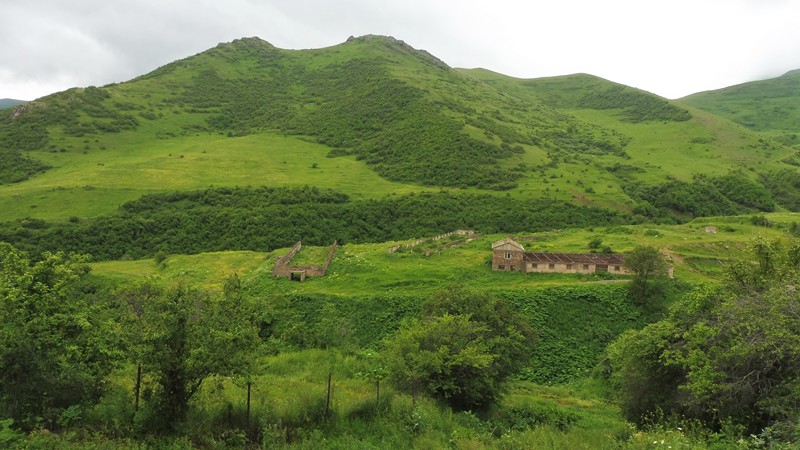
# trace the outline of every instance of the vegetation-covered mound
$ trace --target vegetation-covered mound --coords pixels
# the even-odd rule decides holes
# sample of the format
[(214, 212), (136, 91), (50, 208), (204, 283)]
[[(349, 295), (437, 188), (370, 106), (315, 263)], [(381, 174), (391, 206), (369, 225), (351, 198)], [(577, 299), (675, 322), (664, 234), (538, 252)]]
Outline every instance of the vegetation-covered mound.
[[(643, 200), (632, 195), (631, 184), (651, 189), (673, 180), (691, 184), (695, 174), (716, 178), (732, 171), (759, 183), (761, 176), (798, 165), (797, 153), (777, 140), (743, 129), (713, 115), (586, 74), (526, 81), (479, 70), (454, 70), (429, 54), (389, 37), (365, 36), (329, 48), (297, 51), (281, 50), (257, 38), (240, 39), (167, 65), (128, 82), (100, 87), (75, 88), (1, 111), (0, 122), (0, 215), (3, 219), (91, 217), (110, 213), (122, 204), (154, 191), (193, 190), (214, 186), (301, 186), (305, 184), (337, 188), (356, 198), (381, 198), (384, 194), (423, 191), (428, 185), (471, 190), (507, 190), (515, 197), (529, 200), (552, 199), (622, 211), (634, 210)], [(680, 218), (703, 214), (707, 208), (674, 208)], [(727, 202), (721, 210), (740, 212), (751, 206), (729, 208)]]
[(781, 132), (791, 145), (800, 144), (797, 135), (800, 131), (800, 70), (793, 70), (779, 77), (746, 83), (715, 90), (697, 93), (684, 97), (681, 101), (701, 109), (707, 110), (732, 120), (746, 127), (760, 131)]

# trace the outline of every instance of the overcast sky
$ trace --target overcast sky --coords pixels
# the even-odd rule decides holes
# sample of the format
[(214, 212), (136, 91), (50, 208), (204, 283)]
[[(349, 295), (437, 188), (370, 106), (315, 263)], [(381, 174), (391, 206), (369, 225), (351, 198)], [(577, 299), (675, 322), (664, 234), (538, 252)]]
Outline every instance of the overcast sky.
[(417, 48), (427, 50), (453, 67), (482, 67), (516, 77), (529, 78), (585, 72), (672, 98), (747, 81), (772, 77), (800, 67), (800, 0), (400, 0), (69, 0), (0, 0), (0, 98), (32, 99), (75, 86), (101, 85), (128, 80), (165, 64), (240, 37), (257, 36), (283, 49), (322, 48), (343, 42), (351, 35), (377, 34), (394, 36)]

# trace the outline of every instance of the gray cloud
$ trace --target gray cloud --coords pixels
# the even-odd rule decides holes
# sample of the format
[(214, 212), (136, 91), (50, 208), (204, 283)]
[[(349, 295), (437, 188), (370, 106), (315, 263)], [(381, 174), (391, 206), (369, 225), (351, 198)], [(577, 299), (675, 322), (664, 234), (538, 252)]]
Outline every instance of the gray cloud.
[(532, 1), (496, 0), (388, 1), (346, 0), (334, 2), (323, 0), (230, 0), (223, 2), (208, 0), (79, 0), (68, 2), (56, 0), (0, 0), (0, 96), (29, 99), (74, 86), (99, 85), (127, 80), (172, 61), (243, 36), (258, 36), (282, 48), (316, 48), (338, 44), (351, 35), (390, 34), (416, 47), (426, 49), (454, 67), (483, 67), (522, 78), (586, 72), (672, 97), (779, 74), (800, 67), (800, 37), (795, 22), (800, 15), (800, 3), (786, 0), (679, 0), (667, 1), (611, 0), (599, 3), (593, 0)]

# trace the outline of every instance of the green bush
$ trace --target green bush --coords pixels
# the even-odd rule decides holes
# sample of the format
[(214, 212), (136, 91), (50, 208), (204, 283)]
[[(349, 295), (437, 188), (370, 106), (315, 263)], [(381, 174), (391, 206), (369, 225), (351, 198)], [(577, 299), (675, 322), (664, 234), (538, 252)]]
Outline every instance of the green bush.
[(307, 245), (328, 246), (335, 240), (344, 243), (382, 242), (434, 235), (458, 229), (472, 229), (487, 233), (546, 230), (555, 227), (597, 225), (619, 223), (627, 219), (623, 214), (556, 201), (529, 201), (505, 197), (501, 203), (496, 196), (442, 192), (392, 196), (376, 200), (350, 201), (347, 196), (333, 191), (305, 188), (222, 188), (191, 192), (177, 192), (149, 195), (123, 205), (120, 214), (87, 219), (79, 222), (34, 222), (24, 219), (0, 225), (0, 241), (7, 241), (34, 254), (62, 249), (89, 253), (99, 260), (119, 259), (124, 255), (135, 258), (151, 257), (157, 252), (168, 254), (188, 254), (226, 250), (270, 251), (277, 248), (288, 247), (301, 240)]

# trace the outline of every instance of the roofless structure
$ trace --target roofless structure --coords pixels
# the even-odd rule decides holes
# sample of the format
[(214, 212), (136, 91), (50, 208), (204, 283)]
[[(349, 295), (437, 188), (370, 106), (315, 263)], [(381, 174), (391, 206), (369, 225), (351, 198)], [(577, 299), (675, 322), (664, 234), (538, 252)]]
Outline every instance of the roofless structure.
[(624, 256), (619, 254), (584, 254), (533, 252), (526, 252), (524, 247), (509, 237), (492, 244), (493, 255), (492, 264), (492, 270), (549, 273), (583, 273), (587, 274), (605, 272), (616, 274), (632, 274), (624, 265)]

